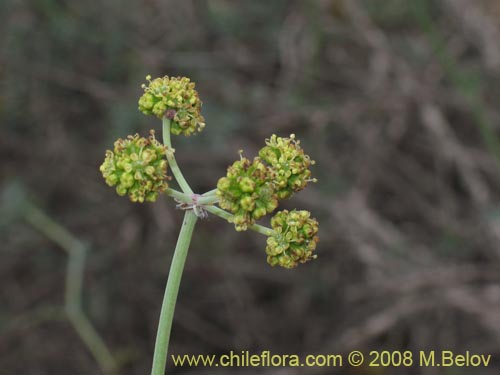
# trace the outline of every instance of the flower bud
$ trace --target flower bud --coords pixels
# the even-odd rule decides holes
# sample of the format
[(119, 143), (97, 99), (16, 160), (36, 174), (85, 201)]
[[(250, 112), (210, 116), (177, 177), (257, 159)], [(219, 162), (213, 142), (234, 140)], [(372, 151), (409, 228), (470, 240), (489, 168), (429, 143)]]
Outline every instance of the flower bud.
[(319, 240), (317, 236), (318, 230), (318, 223), (315, 219), (310, 217), (310, 212), (302, 210), (294, 210), (292, 211), (285, 210), (277, 212), (271, 220), (271, 225), (276, 234), (268, 237), (266, 249), (268, 263), (272, 266), (279, 265), (285, 268), (294, 268), (300, 263), (304, 263), (317, 257), (313, 253)]
[(262, 160), (269, 164), (272, 171), (272, 181), (279, 199), (284, 199), (305, 188), (308, 182), (315, 181), (311, 179), (311, 172), (309, 168), (314, 162), (303, 150), (300, 146), (300, 141), (296, 141), (294, 133), (288, 138), (282, 138), (273, 134), (270, 138), (266, 140), (266, 146), (259, 151), (259, 155)]
[(150, 138), (142, 138), (137, 134), (133, 136), (128, 136), (126, 140), (118, 139), (114, 145), (114, 151), (107, 150), (104, 162), (99, 168), (106, 182), (110, 186), (116, 186), (116, 191), (120, 196), (128, 195), (132, 202), (156, 201), (159, 193), (164, 191), (168, 186), (166, 181), (167, 163), (164, 158), (166, 147), (157, 141), (154, 136), (154, 131), (151, 131)]
[(255, 187), (255, 182), (250, 179), (249, 177), (246, 177), (242, 178), (239, 184), (241, 191), (249, 193), (254, 191)]
[(220, 178), (217, 185), (217, 195), (220, 199), (219, 203), (220, 207), (229, 211), (235, 216), (231, 219), (237, 231), (242, 231), (247, 229), (248, 225), (252, 225), (257, 220), (271, 212), (277, 207), (278, 203), (277, 197), (269, 180), (269, 168), (263, 164), (259, 158), (255, 158), (252, 162), (243, 157), (235, 162), (228, 168), (226, 177)]
[(147, 115), (155, 114), (159, 119), (166, 117), (172, 120), (171, 125), (171, 133), (175, 135), (183, 134), (188, 136), (196, 132), (200, 132), (205, 126), (205, 121), (201, 113), (201, 109), (202, 103), (195, 88), (195, 84), (185, 77), (169, 77), (167, 76), (151, 80), (151, 76), (147, 76), (148, 85), (143, 85), (144, 93), (140, 98), (138, 103), (140, 111)]

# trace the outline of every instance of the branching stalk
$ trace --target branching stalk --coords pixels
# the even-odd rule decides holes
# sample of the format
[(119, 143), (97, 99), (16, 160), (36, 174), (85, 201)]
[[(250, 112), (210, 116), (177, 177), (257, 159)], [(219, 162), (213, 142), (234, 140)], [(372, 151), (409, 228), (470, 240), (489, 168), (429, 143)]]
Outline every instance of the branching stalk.
[(183, 193), (171, 188), (167, 188), (164, 193), (168, 196), (169, 196), (175, 199), (180, 202), (188, 204), (192, 204), (192, 195)]
[[(233, 217), (232, 214), (220, 208), (213, 205), (217, 200), (212, 197), (205, 197), (203, 194), (198, 200), (198, 204), (202, 205), (205, 210), (230, 222)], [(193, 199), (191, 194), (185, 194), (174, 189), (169, 188), (164, 193), (169, 196), (174, 198), (183, 203), (189, 204), (193, 204)], [(258, 224), (248, 226), (249, 229), (265, 235), (270, 237), (276, 233), (272, 229)]]
[(215, 189), (213, 189), (207, 192), (202, 194), (203, 197), (210, 196), (215, 196), (218, 190), (216, 187)]
[[(233, 215), (226, 211), (220, 208), (215, 206), (210, 205), (204, 207), (207, 211), (228, 221), (231, 221)], [(247, 226), (249, 229), (267, 236), (271, 236), (275, 234), (275, 232), (271, 229), (267, 227), (261, 225), (255, 224)]]
[(175, 178), (181, 189), (184, 193), (188, 193), (193, 194), (193, 191), (187, 182), (182, 173), (179, 167), (175, 158), (174, 151), (172, 147), (171, 140), (171, 133), (170, 128), (171, 124), (171, 120), (165, 117), (164, 117), (162, 121), (163, 142), (168, 148), (166, 154), (167, 159), (171, 170)]
[(219, 198), (216, 196), (202, 196), (196, 201), (201, 205), (208, 205), (213, 204), (219, 201)]

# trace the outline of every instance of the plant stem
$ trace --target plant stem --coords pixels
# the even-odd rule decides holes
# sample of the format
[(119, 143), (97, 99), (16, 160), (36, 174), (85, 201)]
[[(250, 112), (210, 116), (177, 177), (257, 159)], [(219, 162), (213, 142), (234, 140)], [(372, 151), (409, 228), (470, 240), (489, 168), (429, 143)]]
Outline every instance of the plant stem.
[(211, 196), (215, 195), (218, 189), (216, 188), (214, 189), (213, 189), (202, 194), (202, 196)]
[[(233, 215), (226, 211), (218, 207), (211, 205), (209, 205), (204, 207), (207, 211), (228, 221), (232, 219)], [(249, 225), (248, 228), (259, 233), (267, 236), (271, 236), (275, 234), (274, 230), (270, 228), (261, 225), (255, 224), (251, 225)]]
[(171, 188), (167, 188), (164, 193), (169, 196), (181, 202), (191, 204), (192, 202), (192, 197), (188, 194), (183, 193)]
[(78, 334), (89, 350), (103, 371), (107, 373), (114, 373), (117, 369), (117, 364), (114, 357), (85, 314), (82, 307), (83, 282), (85, 267), (85, 261), (87, 253), (87, 247), (67, 230), (34, 205), (26, 203), (25, 212), (25, 218), (30, 224), (56, 243), (68, 253), (68, 262), (66, 275), (65, 306), (66, 315)]
[[(179, 201), (184, 203), (191, 204), (193, 203), (193, 195), (191, 194), (186, 194), (178, 191), (174, 189), (169, 188), (165, 190), (165, 194)], [(199, 196), (197, 203), (200, 205), (205, 205), (212, 204), (216, 203), (219, 199), (218, 197), (212, 196)]]
[(168, 348), (175, 307), (184, 266), (197, 217), (192, 210), (186, 212), (184, 218), (177, 242), (172, 261), (168, 278), (161, 310), (155, 345), (152, 369), (151, 375), (164, 375), (167, 359)]
[(198, 204), (201, 205), (206, 205), (213, 204), (219, 201), (219, 198), (215, 196), (201, 196), (198, 200)]
[[(233, 215), (230, 213), (220, 208), (213, 205), (213, 203), (216, 203), (215, 197), (203, 196), (198, 200), (198, 204), (202, 205), (205, 210), (228, 221), (232, 219)], [(174, 198), (181, 202), (189, 204), (193, 204), (192, 196), (178, 191), (174, 189), (169, 188), (165, 190), (165, 194)], [(248, 228), (259, 233), (269, 236), (276, 234), (272, 229), (258, 224), (254, 224), (249, 226)]]
[(193, 191), (185, 179), (178, 165), (174, 155), (174, 150), (171, 144), (171, 134), (170, 130), (171, 120), (165, 117), (162, 120), (162, 124), (163, 142), (165, 146), (167, 146), (166, 156), (169, 163), (170, 168), (174, 176), (182, 191), (185, 193), (193, 194)]

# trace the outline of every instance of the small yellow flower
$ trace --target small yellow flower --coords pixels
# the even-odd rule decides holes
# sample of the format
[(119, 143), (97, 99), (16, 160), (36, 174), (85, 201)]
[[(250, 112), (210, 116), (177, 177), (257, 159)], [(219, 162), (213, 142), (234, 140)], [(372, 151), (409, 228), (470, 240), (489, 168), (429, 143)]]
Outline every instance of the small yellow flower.
[(266, 250), (268, 263), (272, 266), (278, 265), (285, 268), (293, 268), (300, 264), (316, 258), (313, 253), (319, 240), (317, 236), (318, 230), (318, 223), (315, 219), (310, 217), (310, 212), (303, 210), (282, 211), (277, 212), (271, 220), (271, 225), (276, 234), (268, 237)]
[(147, 75), (146, 80), (150, 83), (147, 85), (143, 84), (144, 93), (140, 98), (138, 103), (140, 111), (147, 115), (155, 114), (159, 119), (166, 117), (172, 120), (171, 127), (171, 133), (175, 135), (182, 134), (188, 136), (202, 130), (206, 124), (201, 112), (202, 103), (195, 88), (195, 83), (191, 82), (189, 78), (183, 77), (170, 77), (166, 76), (151, 80), (151, 76)]
[(107, 150), (104, 163), (100, 166), (100, 170), (106, 182), (110, 186), (116, 186), (116, 191), (120, 196), (128, 195), (132, 202), (156, 201), (159, 193), (163, 192), (168, 187), (167, 180), (167, 162), (164, 157), (167, 148), (155, 139), (153, 129), (148, 139), (141, 137), (137, 134), (133, 136), (128, 136), (127, 139), (119, 139), (115, 142), (113, 151)]
[(273, 183), (279, 198), (282, 199), (288, 198), (297, 192), (305, 188), (309, 182), (314, 182), (317, 180), (311, 178), (310, 166), (315, 162), (306, 155), (300, 145), (300, 141), (296, 140), (294, 133), (288, 138), (277, 137), (274, 133), (270, 138), (266, 140), (266, 146), (259, 151), (259, 155), (265, 162), (269, 164), (273, 172)]
[(269, 169), (258, 157), (251, 161), (241, 156), (241, 159), (235, 162), (228, 168), (226, 176), (219, 179), (217, 186), (218, 190), (217, 195), (220, 199), (219, 203), (220, 207), (229, 211), (234, 215), (232, 221), (235, 225), (236, 231), (242, 231), (247, 229), (248, 225), (254, 224), (259, 219), (275, 210), (278, 205), (278, 200), (273, 187), (269, 180)]

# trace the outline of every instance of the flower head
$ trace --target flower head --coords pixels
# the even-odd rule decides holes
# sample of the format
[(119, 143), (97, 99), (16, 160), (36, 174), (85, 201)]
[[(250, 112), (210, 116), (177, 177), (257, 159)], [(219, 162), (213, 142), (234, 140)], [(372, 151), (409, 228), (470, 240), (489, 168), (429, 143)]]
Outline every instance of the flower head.
[(296, 141), (294, 133), (288, 138), (282, 138), (273, 134), (270, 138), (266, 140), (266, 146), (259, 151), (259, 155), (265, 162), (269, 164), (273, 172), (273, 183), (279, 198), (282, 199), (289, 198), (292, 194), (305, 188), (308, 182), (315, 181), (315, 179), (311, 179), (311, 172), (309, 168), (314, 162), (303, 150), (300, 146), (300, 141)]
[(152, 80), (150, 76), (147, 75), (148, 85), (143, 84), (144, 93), (140, 98), (138, 103), (140, 111), (147, 115), (155, 114), (159, 119), (166, 117), (172, 120), (171, 127), (171, 133), (175, 135), (183, 134), (188, 136), (196, 132), (200, 132), (205, 126), (205, 121), (201, 113), (201, 109), (202, 103), (195, 88), (195, 83), (191, 82), (189, 78), (183, 77), (168, 77), (156, 78)]
[(220, 178), (217, 185), (217, 194), (220, 200), (219, 204), (221, 208), (228, 210), (234, 215), (232, 221), (235, 225), (237, 231), (247, 230), (248, 225), (254, 224), (256, 220), (275, 210), (278, 205), (278, 200), (272, 185), (269, 180), (270, 176), (269, 169), (258, 157), (251, 161), (241, 156), (241, 159), (235, 162), (228, 168), (226, 177)]
[(318, 230), (318, 223), (315, 219), (310, 217), (310, 212), (302, 210), (283, 211), (277, 212), (271, 220), (271, 225), (276, 234), (268, 237), (266, 249), (268, 263), (272, 266), (278, 265), (287, 268), (294, 268), (300, 263), (304, 263), (317, 257), (313, 253), (319, 240), (317, 236)]
[(122, 196), (128, 195), (132, 202), (156, 201), (159, 193), (163, 192), (168, 186), (166, 180), (167, 166), (167, 162), (164, 158), (166, 147), (164, 146), (155, 139), (153, 130), (151, 130), (151, 134), (148, 139), (141, 137), (137, 134), (133, 136), (128, 136), (127, 139), (118, 139), (114, 144), (114, 151), (107, 150), (105, 159), (100, 169), (105, 180), (109, 186), (116, 186), (117, 193)]

